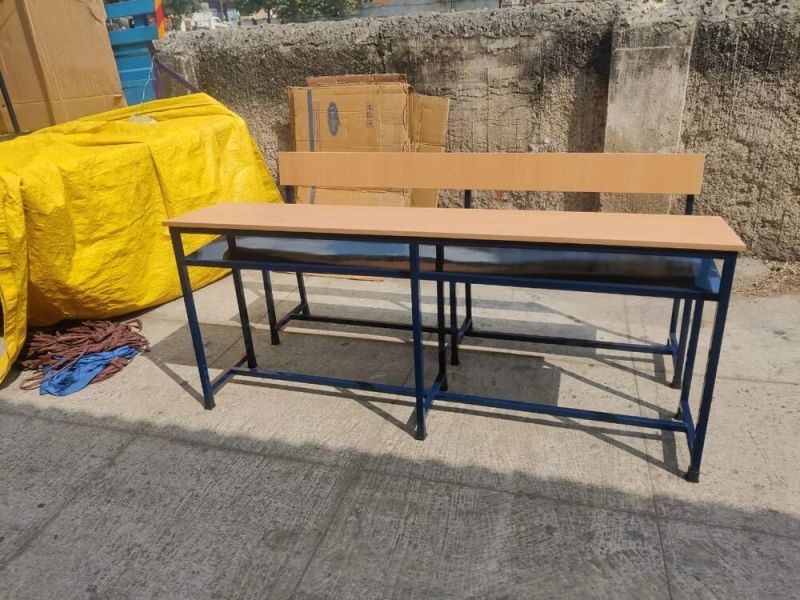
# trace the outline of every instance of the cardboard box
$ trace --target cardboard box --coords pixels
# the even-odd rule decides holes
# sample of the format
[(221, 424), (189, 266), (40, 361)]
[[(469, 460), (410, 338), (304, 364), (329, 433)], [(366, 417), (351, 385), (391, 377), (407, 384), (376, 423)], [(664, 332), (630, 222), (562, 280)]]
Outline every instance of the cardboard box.
[[(411, 144), (408, 121), (410, 86), (399, 82), (370, 84), (359, 83), (288, 89), (295, 149), (309, 151), (409, 151)], [(305, 203), (334, 204), (350, 203), (406, 206), (410, 204), (411, 190), (361, 191), (298, 187), (296, 191), (296, 201)]]
[(393, 73), (395, 74), (371, 74), (365, 75), (361, 74), (353, 75), (352, 74), (328, 76), (312, 76), (306, 78), (306, 85), (310, 87), (315, 87), (331, 85), (371, 84), (374, 83), (389, 83), (394, 82), (407, 83), (406, 75)]
[(403, 83), (382, 83), (298, 88), (289, 88), (289, 97), (295, 145), (296, 150), (313, 151), (335, 151), (339, 150), (356, 151), (409, 151), (411, 143), (408, 123), (410, 86)]
[[(126, 106), (105, 23), (105, 10), (102, 0), (43, 1), (39, 0), (0, 0), (0, 66), (21, 130), (29, 131), (92, 114)], [(10, 119), (5, 105), (0, 99), (0, 131), (12, 132)]]
[[(405, 80), (405, 76), (397, 74), (379, 74), (375, 75), (350, 75), (307, 78), (308, 87), (289, 88), (290, 113), (295, 150), (302, 151), (400, 152), (421, 151), (445, 151), (449, 99), (415, 94)], [(381, 205), (392, 206), (436, 206), (438, 190), (387, 189), (383, 190), (342, 189), (298, 187), (295, 192), (296, 201), (303, 203)]]
[[(412, 94), (411, 99), (410, 119), (411, 127), (410, 135), (412, 140), (411, 152), (445, 152), (449, 111), (449, 99), (440, 97), (417, 94)], [(418, 207), (437, 207), (439, 190), (433, 189), (414, 189), (411, 193), (411, 205)]]

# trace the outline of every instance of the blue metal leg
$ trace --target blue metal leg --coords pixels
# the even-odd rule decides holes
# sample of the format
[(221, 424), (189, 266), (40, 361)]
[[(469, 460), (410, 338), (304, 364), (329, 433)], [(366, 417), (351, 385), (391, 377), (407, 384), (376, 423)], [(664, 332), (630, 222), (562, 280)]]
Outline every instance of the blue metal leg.
[(686, 420), (691, 418), (691, 412), (689, 408), (689, 398), (691, 390), (694, 366), (695, 362), (703, 314), (704, 300), (700, 299), (696, 301), (691, 327), (691, 332), (689, 336), (687, 355), (683, 376), (683, 384), (681, 392), (678, 410), (675, 416), (678, 419)]
[[(438, 280), (436, 284), (437, 294), (437, 336), (438, 362), (439, 376), (442, 378), (440, 388), (443, 392), (448, 389), (448, 384), (446, 376), (447, 366), (446, 337), (446, 330), (444, 307), (445, 302), (444, 297), (444, 282)], [(437, 245), (436, 250), (436, 270), (440, 272), (443, 268), (444, 258), (444, 250), (441, 245)]]
[(675, 369), (677, 362), (677, 325), (681, 301), (677, 298), (673, 300), (672, 313), (671, 313), (669, 329), (667, 343), (670, 347), (672, 352), (673, 365), (673, 369)]
[(200, 329), (190, 281), (187, 270), (180, 231), (171, 229), (170, 233), (177, 266), (178, 274), (187, 315), (188, 322), (202, 389), (205, 409), (212, 409), (215, 404)]
[(680, 299), (673, 299), (673, 306), (670, 321), (670, 325), (669, 330), (670, 338), (676, 334), (677, 323), (680, 307)]
[(296, 273), (297, 282), (300, 299), (301, 308), (301, 314), (306, 315), (306, 316), (311, 314), (307, 298), (306, 290), (304, 281), (304, 277), (303, 273)]
[[(241, 269), (235, 267), (231, 269), (235, 292), (242, 330), (243, 340), (245, 347), (247, 364), (249, 368), (253, 368), (257, 367), (247, 306), (241, 274)], [(237, 240), (235, 235), (226, 235), (229, 250), (234, 251), (237, 245)]]
[(466, 282), (465, 287), (465, 319), (468, 324), (466, 329), (466, 333), (469, 334), (473, 329), (472, 299), (471, 290), (471, 284)]
[[(683, 378), (683, 369), (686, 359), (687, 339), (687, 335), (690, 323), (690, 317), (693, 301), (690, 299), (686, 299), (683, 304), (683, 308), (680, 331), (678, 339), (678, 344), (673, 363), (674, 369), (673, 379), (670, 386), (675, 389), (681, 389)], [(670, 343), (674, 343), (672, 339)]]
[(409, 244), (412, 321), (415, 393), (416, 405), (416, 430), (415, 435), (418, 440), (424, 440), (427, 434), (425, 420), (426, 413), (424, 402), (425, 398), (424, 373), (423, 339), (420, 292), (420, 273), (419, 244), (414, 243)]
[(455, 282), (449, 282), (449, 289), (450, 321), (451, 351), (451, 365), (459, 365), (460, 361), (458, 347), (459, 339), (459, 326), (457, 312), (457, 307), (458, 303), (457, 298), (457, 290)]
[(272, 345), (276, 345), (280, 344), (280, 340), (277, 321), (274, 299), (271, 283), (271, 278), (268, 270), (262, 270), (262, 277), (267, 309), (267, 313), (270, 330), (271, 340)]
[(257, 363), (255, 355), (251, 330), (247, 306), (240, 269), (232, 269), (232, 274), (240, 319), (247, 360), (247, 364), (249, 368), (253, 368), (257, 367)]
[[(471, 283), (465, 283), (465, 322), (467, 323), (464, 333), (459, 335), (459, 339), (462, 335), (471, 333), (473, 330), (472, 307)], [(464, 192), (464, 208), (472, 208), (472, 190), (467, 188)]]
[(686, 476), (687, 480), (693, 482), (699, 481), (699, 474), (710, 413), (725, 326), (732, 287), (737, 256), (733, 253), (724, 259), (720, 283), (719, 298), (714, 323), (710, 345), (700, 408), (695, 429), (694, 442), (691, 449), (691, 463)]

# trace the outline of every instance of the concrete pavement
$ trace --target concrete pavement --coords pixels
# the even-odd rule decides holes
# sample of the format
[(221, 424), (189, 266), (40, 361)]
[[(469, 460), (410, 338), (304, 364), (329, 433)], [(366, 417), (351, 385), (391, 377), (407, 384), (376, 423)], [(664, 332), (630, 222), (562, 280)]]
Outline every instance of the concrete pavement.
[[(19, 390), (13, 375), (0, 390), (0, 596), (4, 598), (585, 598), (737, 598), (800, 597), (800, 349), (800, 295), (739, 297), (733, 300), (700, 484), (689, 484), (680, 477), (689, 462), (684, 441), (673, 434), (456, 405), (436, 406), (429, 418), (429, 439), (419, 443), (409, 434), (413, 406), (408, 398), (264, 381), (233, 381), (220, 389), (214, 411), (202, 410), (182, 302), (173, 302), (141, 315), (153, 349), (110, 380), (63, 399)], [(644, 355), (471, 340), (462, 351), (462, 364), (450, 370), (451, 389), (653, 416), (674, 413), (678, 393), (667, 386), (671, 366)], [(476, 315), (482, 326), (613, 339), (663, 341), (670, 307), (666, 301), (476, 287)], [(407, 384), (411, 377), (411, 350), (407, 334), (300, 324), (284, 332), (281, 346), (269, 346), (259, 279), (246, 279), (260, 362), (278, 367)], [(314, 277), (307, 282), (314, 311), (399, 319), (408, 317), (407, 281), (367, 281)], [(243, 353), (232, 285), (227, 278), (197, 293), (209, 360), (217, 369)], [(292, 276), (275, 275), (277, 296), (284, 311), (296, 298)], [(427, 320), (433, 321), (433, 288), (423, 289)], [(432, 365), (435, 349), (429, 345), (425, 359)]]

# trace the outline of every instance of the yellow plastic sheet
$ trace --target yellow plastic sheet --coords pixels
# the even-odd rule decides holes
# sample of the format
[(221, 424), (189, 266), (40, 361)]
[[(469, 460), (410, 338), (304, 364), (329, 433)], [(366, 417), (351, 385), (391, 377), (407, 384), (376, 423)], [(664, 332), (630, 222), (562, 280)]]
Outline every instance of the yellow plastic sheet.
[[(0, 295), (3, 309), (5, 348), (0, 358), (0, 379), (4, 378), (24, 343), (27, 327), (53, 324), (64, 319), (107, 318), (150, 307), (181, 296), (168, 230), (160, 224), (165, 218), (222, 201), (253, 202), (281, 202), (281, 197), (242, 119), (205, 94), (196, 94), (129, 107), (69, 122), (0, 144)], [(192, 284), (196, 289), (217, 279), (226, 272), (215, 269), (191, 269)], [(185, 250), (191, 252), (213, 238), (209, 236), (184, 236)]]

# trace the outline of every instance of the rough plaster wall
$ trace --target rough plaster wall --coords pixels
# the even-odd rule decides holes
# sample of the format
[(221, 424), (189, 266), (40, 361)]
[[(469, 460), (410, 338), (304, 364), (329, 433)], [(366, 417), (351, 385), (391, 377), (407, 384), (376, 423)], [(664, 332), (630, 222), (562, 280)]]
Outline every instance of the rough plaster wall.
[[(681, 152), (681, 130), (695, 20), (675, 22), (668, 17), (663, 21), (660, 9), (657, 16), (652, 14), (617, 20), (614, 26), (605, 137), (605, 152)], [(673, 195), (637, 195), (601, 194), (601, 211), (610, 212), (662, 213), (671, 211), (671, 206), (677, 198)]]
[(698, 206), (700, 212), (724, 216), (747, 242), (750, 253), (769, 258), (800, 259), (800, 21), (758, 19), (734, 22), (701, 23), (696, 31), (684, 114), (683, 139), (687, 151), (708, 153), (703, 193)]
[[(592, 6), (550, 8), (546, 10), (507, 9), (502, 11), (415, 16), (411, 18), (384, 20), (380, 29), (386, 70), (407, 73), (414, 86), (423, 93), (449, 97), (452, 101), (448, 132), (448, 150), (455, 151), (603, 151), (612, 9), (608, 3), (597, 3)], [(573, 210), (597, 209), (598, 197), (592, 194), (513, 194), (475, 193), (475, 205), (559, 208)], [(457, 201), (452, 194), (443, 194), (443, 204), (452, 204)]]
[[(800, 258), (800, 32), (800, 0), (698, 0), (595, 2), (551, 0), (524, 8), (273, 26), (175, 35), (157, 45), (160, 57), (244, 117), (275, 173), (277, 150), (290, 148), (286, 86), (303, 84), (306, 75), (404, 71), (420, 92), (448, 96), (452, 101), (448, 146), (450, 151), (603, 151), (612, 27), (619, 22), (652, 14), (660, 22), (697, 20), (681, 134), (685, 150), (709, 153), (703, 196), (698, 206), (701, 212), (719, 214), (729, 220), (750, 244), (750, 253), (768, 258)], [(477, 202), (500, 206), (596, 209), (599, 203), (594, 195), (523, 195), (480, 196)], [(445, 204), (456, 203), (454, 196), (444, 194)]]
[[(245, 118), (274, 173), (277, 150), (291, 149), (286, 86), (303, 85), (306, 75), (387, 72), (404, 72), (418, 91), (451, 98), (448, 149), (452, 151), (602, 151), (603, 145), (613, 2), (599, 2), (588, 5), (437, 14), (263, 27), (221, 32), (196, 32), (170, 37), (159, 45), (159, 57)], [(589, 194), (551, 194), (475, 195), (476, 204), (553, 207), (577, 210), (597, 208), (597, 197)], [(456, 202), (452, 194), (443, 194), (444, 203)]]

